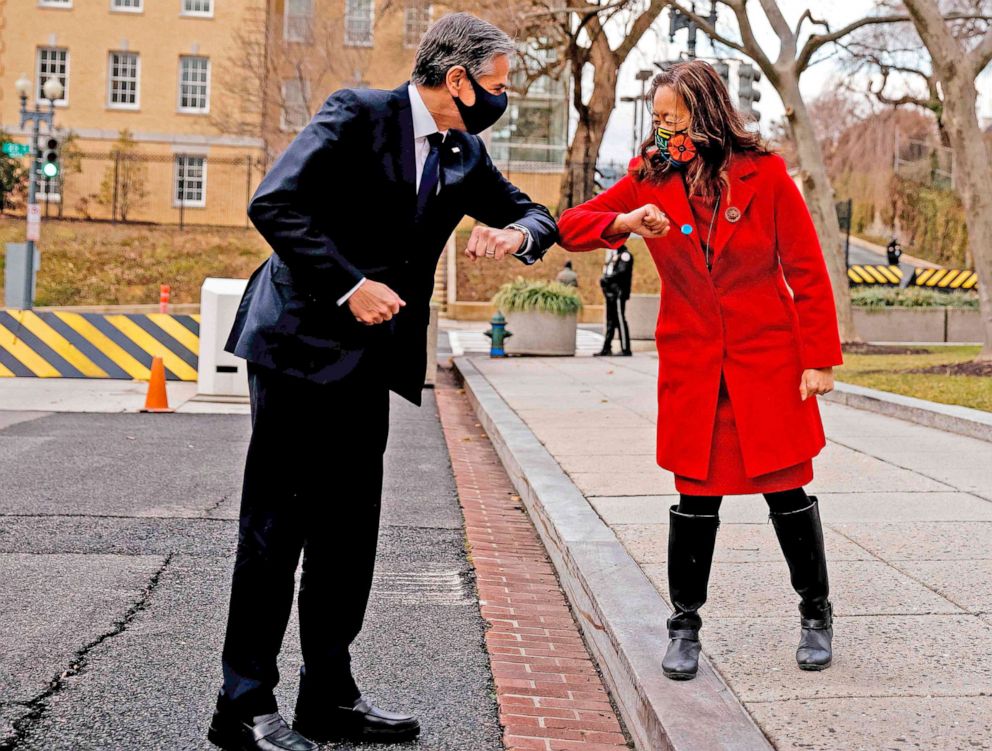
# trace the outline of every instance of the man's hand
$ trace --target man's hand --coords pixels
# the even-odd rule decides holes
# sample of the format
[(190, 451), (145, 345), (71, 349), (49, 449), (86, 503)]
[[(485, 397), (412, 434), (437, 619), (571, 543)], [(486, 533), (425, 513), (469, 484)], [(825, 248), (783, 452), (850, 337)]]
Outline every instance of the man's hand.
[(500, 229), (476, 225), (473, 229), (465, 250), (465, 255), (473, 262), (478, 258), (488, 257), (498, 261), (519, 251), (526, 240), (526, 235), (518, 229)]
[(374, 325), (390, 320), (406, 303), (397, 294), (384, 284), (367, 279), (351, 296), (346, 303), (358, 322), (368, 325)]
[(665, 236), (670, 228), (670, 223), (666, 215), (655, 204), (647, 204), (631, 212), (618, 215), (610, 229), (609, 234), (618, 234), (633, 233), (645, 238), (656, 238)]
[(801, 379), (800, 390), (801, 400), (805, 401), (810, 396), (825, 394), (833, 390), (834, 385), (833, 368), (828, 366), (827, 368), (811, 369), (804, 370)]

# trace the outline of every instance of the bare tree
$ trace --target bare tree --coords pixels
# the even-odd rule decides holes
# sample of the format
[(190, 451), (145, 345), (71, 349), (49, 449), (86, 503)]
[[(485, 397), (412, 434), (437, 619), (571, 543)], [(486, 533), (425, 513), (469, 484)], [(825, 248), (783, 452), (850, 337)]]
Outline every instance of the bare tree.
[(127, 222), (131, 214), (141, 205), (148, 194), (146, 187), (147, 169), (133, 136), (128, 129), (122, 129), (110, 152), (111, 160), (106, 169), (96, 199), (98, 203), (111, 210), (111, 217), (115, 220), (119, 217), (121, 222)]
[(970, 250), (978, 277), (978, 290), (985, 340), (978, 359), (992, 362), (992, 171), (989, 167), (989, 150), (977, 118), (975, 80), (992, 60), (992, 8), (983, 0), (969, 0), (957, 3), (949, 10), (958, 11), (962, 5), (977, 17), (960, 20), (948, 20), (947, 7), (942, 7), (934, 0), (903, 0), (915, 28), (929, 53), (935, 77), (939, 85), (943, 103), (943, 120), (955, 161), (955, 181), (965, 208)]
[[(936, 75), (927, 55), (922, 53), (920, 39), (911, 24), (901, 23), (867, 28), (853, 34), (849, 41), (837, 42), (849, 55), (848, 69), (854, 80), (860, 73), (868, 76), (863, 90), (879, 103), (894, 107), (914, 106), (934, 115), (942, 146), (949, 146), (949, 141), (943, 122), (943, 103)], [(852, 92), (859, 86), (853, 82), (847, 86)]]
[[(345, 45), (345, 20), (340, 7), (314, 2), (311, 15), (285, 18), (272, 12), (270, 3), (263, 3), (246, 12), (244, 22), (233, 32), (231, 52), (219, 69), (221, 95), (211, 117), (212, 125), (222, 132), (262, 138), (269, 159), (281, 152), (299, 129), (312, 117), (330, 91), (338, 87), (368, 85), (364, 79), (372, 60), (372, 46)], [(375, 13), (376, 23), (397, 8), (389, 1)]]

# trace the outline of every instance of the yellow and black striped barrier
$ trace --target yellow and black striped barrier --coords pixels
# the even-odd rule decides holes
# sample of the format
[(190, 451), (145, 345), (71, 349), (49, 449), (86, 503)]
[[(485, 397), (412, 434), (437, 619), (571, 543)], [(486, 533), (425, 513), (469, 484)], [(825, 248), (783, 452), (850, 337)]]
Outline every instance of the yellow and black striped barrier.
[(848, 267), (848, 276), (851, 284), (892, 285), (899, 285), (904, 277), (903, 272), (898, 266), (882, 265), (865, 265), (857, 264)]
[(153, 356), (162, 356), (168, 380), (197, 381), (199, 337), (199, 316), (162, 314), (109, 314), (13, 310), (0, 310), (0, 377), (110, 378), (148, 380)]
[(977, 287), (978, 279), (975, 271), (969, 270), (940, 268), (942, 269), (917, 269), (914, 281), (915, 286), (945, 289), (973, 289)]

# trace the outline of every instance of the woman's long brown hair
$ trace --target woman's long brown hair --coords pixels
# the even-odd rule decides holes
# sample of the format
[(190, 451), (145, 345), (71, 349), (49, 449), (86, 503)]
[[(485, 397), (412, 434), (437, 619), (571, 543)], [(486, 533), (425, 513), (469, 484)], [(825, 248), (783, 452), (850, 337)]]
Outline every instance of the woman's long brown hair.
[[(688, 135), (696, 146), (698, 155), (684, 168), (689, 195), (714, 196), (723, 187), (729, 186), (727, 168), (732, 155), (747, 152), (766, 155), (769, 151), (759, 134), (746, 129), (744, 119), (731, 101), (728, 90), (717, 72), (709, 63), (697, 59), (673, 64), (652, 80), (647, 102), (653, 103), (656, 92), (662, 87), (671, 87), (685, 104), (691, 119)], [(680, 169), (670, 165), (657, 150), (653, 130), (639, 150), (643, 161), (635, 176), (639, 179), (660, 182), (668, 172)]]

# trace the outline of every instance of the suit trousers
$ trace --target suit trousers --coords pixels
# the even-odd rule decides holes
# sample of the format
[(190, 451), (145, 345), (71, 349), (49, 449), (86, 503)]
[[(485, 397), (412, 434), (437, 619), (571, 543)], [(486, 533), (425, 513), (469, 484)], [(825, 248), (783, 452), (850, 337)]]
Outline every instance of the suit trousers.
[(609, 350), (612, 346), (614, 334), (618, 333), (622, 352), (629, 352), (631, 349), (629, 329), (625, 315), (625, 311), (627, 299), (619, 296), (606, 296), (605, 300), (606, 316), (606, 327), (603, 351)]
[(362, 365), (343, 382), (319, 384), (250, 364), (248, 370), (252, 420), (252, 432), (245, 465), (237, 549), (222, 663), (224, 680), (218, 703), (245, 717), (276, 711), (273, 690), (279, 679), (277, 660), (293, 604), (295, 573), (302, 553), (302, 568), (298, 603), (302, 657), (300, 697), (308, 702), (349, 705), (361, 695), (351, 673), (349, 646), (361, 629), (371, 587), (376, 554), (383, 474), (383, 455), (388, 437), (389, 393), (380, 368)]

